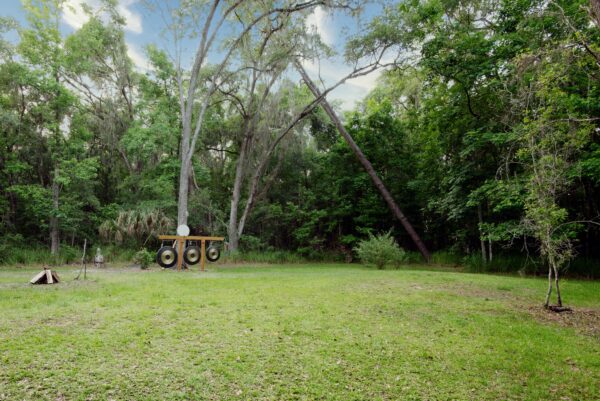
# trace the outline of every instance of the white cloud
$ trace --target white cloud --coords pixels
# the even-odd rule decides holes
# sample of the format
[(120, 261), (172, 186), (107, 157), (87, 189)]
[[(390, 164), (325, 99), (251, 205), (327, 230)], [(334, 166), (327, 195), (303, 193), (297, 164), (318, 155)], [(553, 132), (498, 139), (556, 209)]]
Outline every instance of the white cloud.
[(142, 72), (146, 72), (151, 69), (150, 62), (143, 53), (138, 50), (135, 46), (128, 42), (127, 43), (127, 53), (130, 58), (133, 62), (135, 67)]
[(332, 16), (328, 14), (323, 7), (319, 6), (314, 9), (314, 10), (306, 19), (306, 25), (308, 29), (316, 31), (320, 36), (322, 41), (329, 46), (333, 46), (335, 44), (334, 35), (331, 28), (333, 24), (333, 20)]
[[(340, 101), (342, 109), (346, 111), (354, 109), (356, 103), (362, 101), (368, 94), (372, 90), (377, 86), (377, 80), (381, 74), (381, 70), (376, 70), (367, 75), (361, 76), (347, 81), (342, 85), (334, 90), (327, 96), (330, 101)], [(306, 60), (303, 65), (313, 80), (321, 79), (328, 86), (332, 85), (351, 72), (351, 68), (340, 61), (325, 60), (321, 62)]]
[[(79, 29), (87, 22), (89, 18), (85, 13), (81, 4), (85, 4), (93, 9), (97, 9), (101, 6), (101, 2), (98, 0), (67, 0), (63, 8), (63, 19), (67, 24), (75, 29)], [(131, 6), (134, 5), (137, 0), (120, 0), (117, 6), (117, 9), (121, 16), (125, 19), (126, 23), (124, 27), (125, 30), (134, 33), (139, 34), (143, 32), (142, 19), (140, 14), (132, 10)]]
[(90, 18), (84, 13), (79, 0), (67, 0), (65, 3), (62, 16), (64, 21), (70, 26), (78, 30)]
[(130, 8), (137, 0), (120, 0), (119, 4), (117, 9), (121, 16), (125, 18), (126, 22), (125, 30), (138, 34), (143, 33), (142, 20), (141, 15), (135, 12)]

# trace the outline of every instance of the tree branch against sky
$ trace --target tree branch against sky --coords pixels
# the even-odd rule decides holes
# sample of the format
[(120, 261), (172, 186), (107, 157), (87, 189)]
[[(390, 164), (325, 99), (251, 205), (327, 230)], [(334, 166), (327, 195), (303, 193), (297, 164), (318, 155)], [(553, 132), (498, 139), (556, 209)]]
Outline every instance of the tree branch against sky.
[[(188, 217), (189, 182), (192, 157), (203, 126), (204, 117), (212, 97), (222, 82), (222, 74), (231, 63), (240, 43), (246, 36), (251, 34), (256, 25), (264, 19), (274, 17), (280, 14), (291, 14), (308, 10), (320, 5), (325, 5), (330, 2), (323, 0), (312, 0), (301, 2), (286, 1), (281, 3), (269, 2), (258, 4), (239, 0), (231, 2), (215, 0), (199, 2), (181, 2), (178, 8), (167, 8), (168, 15), (164, 16), (168, 23), (167, 29), (175, 41), (174, 45), (178, 46), (182, 38), (189, 35), (197, 36), (197, 46), (189, 76), (184, 77), (181, 58), (181, 50), (175, 50), (180, 107), (182, 114), (182, 127), (180, 151), (181, 169), (179, 180), (178, 203), (178, 224), (186, 224)], [(225, 47), (210, 71), (202, 82), (201, 70), (208, 65), (210, 53), (216, 51), (217, 41), (226, 43)], [(227, 31), (231, 34), (225, 37)]]

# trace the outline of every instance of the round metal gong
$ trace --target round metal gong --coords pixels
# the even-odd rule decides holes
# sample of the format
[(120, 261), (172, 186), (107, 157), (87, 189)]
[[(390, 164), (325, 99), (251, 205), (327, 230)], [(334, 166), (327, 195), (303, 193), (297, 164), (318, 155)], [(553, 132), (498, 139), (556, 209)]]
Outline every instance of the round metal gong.
[(189, 246), (184, 250), (184, 254), (183, 254), (186, 264), (193, 265), (199, 262), (200, 258), (200, 249), (198, 246), (192, 245), (194, 246)]
[(162, 267), (167, 268), (171, 268), (176, 264), (177, 260), (177, 252), (173, 247), (169, 246), (164, 246), (159, 249), (157, 256), (157, 263)]
[(220, 257), (220, 249), (212, 245), (207, 248), (206, 253), (206, 257), (210, 262), (214, 262), (218, 260)]

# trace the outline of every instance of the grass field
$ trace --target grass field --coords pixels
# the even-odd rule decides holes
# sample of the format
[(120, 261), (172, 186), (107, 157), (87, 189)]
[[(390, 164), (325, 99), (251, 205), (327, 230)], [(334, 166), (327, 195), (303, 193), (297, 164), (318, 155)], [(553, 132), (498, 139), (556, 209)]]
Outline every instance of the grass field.
[(228, 399), (295, 400), (600, 400), (600, 282), (564, 281), (564, 299), (576, 312), (558, 316), (541, 309), (546, 283), (541, 279), (480, 275), (418, 269), (376, 271), (352, 265), (296, 265), (269, 267), (219, 267), (205, 273), (115, 268), (90, 271), (87, 281), (73, 281), (76, 271), (69, 268), (58, 268), (64, 283), (51, 286), (31, 286), (26, 284), (37, 269), (0, 269), (0, 400), (221, 400)]

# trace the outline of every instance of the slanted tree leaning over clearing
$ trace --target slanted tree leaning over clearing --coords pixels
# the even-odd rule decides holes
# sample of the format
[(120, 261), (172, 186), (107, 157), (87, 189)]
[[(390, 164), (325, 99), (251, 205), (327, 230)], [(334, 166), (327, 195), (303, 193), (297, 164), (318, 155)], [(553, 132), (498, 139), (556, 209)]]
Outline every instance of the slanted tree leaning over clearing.
[(429, 251), (406, 217), (400, 209), (369, 161), (353, 139), (347, 131), (331, 106), (324, 97), (316, 85), (308, 75), (301, 63), (297, 61), (295, 64), (297, 71), (299, 72), (308, 88), (309, 88), (316, 98), (321, 98), (322, 106), (354, 153), (367, 172), (374, 184), (380, 192), (394, 215), (401, 223), (422, 254), (426, 261), (430, 260), (431, 256)]

